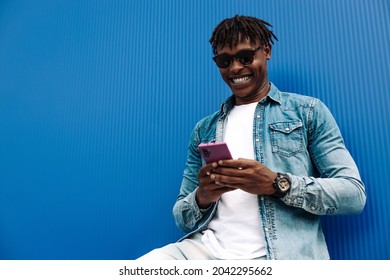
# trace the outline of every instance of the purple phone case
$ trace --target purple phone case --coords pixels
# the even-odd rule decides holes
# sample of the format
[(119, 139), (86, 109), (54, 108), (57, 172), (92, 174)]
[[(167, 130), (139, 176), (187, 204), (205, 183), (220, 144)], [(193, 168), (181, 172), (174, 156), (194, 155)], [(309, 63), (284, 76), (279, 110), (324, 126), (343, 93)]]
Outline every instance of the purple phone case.
[(206, 162), (207, 163), (216, 162), (220, 160), (227, 159), (232, 159), (232, 157), (227, 145), (225, 142), (212, 142), (214, 143), (200, 144), (199, 143), (199, 148), (203, 158)]

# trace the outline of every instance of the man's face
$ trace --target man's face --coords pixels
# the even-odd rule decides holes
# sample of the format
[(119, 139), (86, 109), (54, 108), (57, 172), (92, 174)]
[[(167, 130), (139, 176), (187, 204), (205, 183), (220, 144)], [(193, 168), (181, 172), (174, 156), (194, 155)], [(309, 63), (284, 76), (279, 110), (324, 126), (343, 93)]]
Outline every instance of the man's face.
[[(271, 53), (269, 46), (263, 46), (262, 48), (255, 52), (253, 63), (247, 65), (243, 65), (235, 59), (232, 60), (230, 67), (224, 69), (220, 68), (220, 73), (223, 79), (231, 89), (236, 99), (236, 105), (241, 105), (259, 101), (265, 96), (267, 95), (269, 88), (267, 68), (267, 59), (270, 59)], [(231, 49), (227, 46), (222, 46), (217, 48), (217, 55), (224, 54), (234, 55), (241, 50), (254, 50), (260, 46), (260, 43), (253, 44), (247, 39)]]

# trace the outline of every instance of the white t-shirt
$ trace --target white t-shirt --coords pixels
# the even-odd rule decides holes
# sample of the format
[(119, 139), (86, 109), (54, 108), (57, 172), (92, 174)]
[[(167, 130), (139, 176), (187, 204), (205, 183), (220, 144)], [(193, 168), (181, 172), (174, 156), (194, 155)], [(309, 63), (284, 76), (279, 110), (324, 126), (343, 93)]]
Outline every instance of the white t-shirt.
[[(208, 226), (208, 229), (203, 232), (202, 241), (215, 257), (221, 259), (251, 259), (260, 257), (266, 255), (265, 242), (262, 232), (258, 201), (257, 195), (247, 193), (240, 190), (236, 190), (225, 193), (221, 196), (216, 214)], [(254, 159), (253, 134), (253, 124), (254, 114), (257, 103), (252, 103), (245, 105), (235, 106), (229, 113), (225, 130), (224, 140), (227, 144), (232, 155), (233, 159), (243, 158), (250, 159)]]

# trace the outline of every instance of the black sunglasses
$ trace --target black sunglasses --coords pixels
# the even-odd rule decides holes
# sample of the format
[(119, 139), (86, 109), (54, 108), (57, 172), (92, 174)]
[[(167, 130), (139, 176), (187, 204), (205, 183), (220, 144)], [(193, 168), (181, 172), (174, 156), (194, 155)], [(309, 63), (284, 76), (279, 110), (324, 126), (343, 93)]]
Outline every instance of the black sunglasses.
[(225, 53), (218, 55), (214, 56), (213, 59), (216, 64), (219, 68), (225, 69), (230, 67), (233, 60), (234, 59), (235, 59), (240, 63), (243, 65), (248, 65), (252, 63), (254, 59), (255, 53), (263, 47), (261, 46), (253, 50), (247, 49), (239, 51), (234, 55), (230, 55)]

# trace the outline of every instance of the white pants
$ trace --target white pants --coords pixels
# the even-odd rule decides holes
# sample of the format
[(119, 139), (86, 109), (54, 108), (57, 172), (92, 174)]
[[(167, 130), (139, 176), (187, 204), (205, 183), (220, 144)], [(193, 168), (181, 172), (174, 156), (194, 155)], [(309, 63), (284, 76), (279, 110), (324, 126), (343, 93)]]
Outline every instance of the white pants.
[[(195, 233), (189, 237), (179, 242), (169, 244), (163, 247), (155, 249), (144, 255), (137, 259), (139, 260), (217, 260), (210, 252), (203, 243), (201, 239), (203, 234), (199, 233)], [(264, 257), (260, 258), (266, 260), (266, 257)]]

